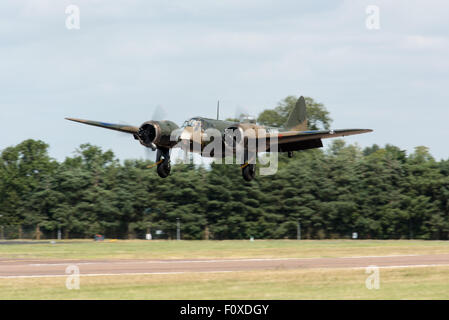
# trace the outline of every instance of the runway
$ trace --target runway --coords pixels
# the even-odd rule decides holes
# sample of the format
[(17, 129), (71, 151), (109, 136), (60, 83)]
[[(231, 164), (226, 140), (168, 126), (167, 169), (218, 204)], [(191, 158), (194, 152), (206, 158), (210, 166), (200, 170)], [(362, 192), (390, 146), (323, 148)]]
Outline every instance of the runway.
[(245, 259), (203, 259), (181, 260), (122, 260), (118, 259), (104, 260), (53, 260), (31, 259), (0, 259), (0, 278), (56, 277), (67, 276), (66, 270), (68, 266), (74, 265), (78, 267), (80, 276), (127, 275), (196, 273), (249, 271), (254, 270), (272, 270), (338, 268), (365, 268), (369, 266), (376, 266), (380, 268), (393, 268), (439, 266), (449, 266), (449, 254), (437, 254), (435, 255), (407, 255), (385, 256), (346, 257), (334, 258), (277, 258)]

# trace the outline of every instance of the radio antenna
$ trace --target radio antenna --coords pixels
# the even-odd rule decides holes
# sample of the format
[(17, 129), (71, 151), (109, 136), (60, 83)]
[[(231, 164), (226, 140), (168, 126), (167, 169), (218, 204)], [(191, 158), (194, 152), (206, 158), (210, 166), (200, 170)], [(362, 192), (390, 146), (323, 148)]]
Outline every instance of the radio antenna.
[(217, 102), (217, 120), (219, 120), (219, 99)]

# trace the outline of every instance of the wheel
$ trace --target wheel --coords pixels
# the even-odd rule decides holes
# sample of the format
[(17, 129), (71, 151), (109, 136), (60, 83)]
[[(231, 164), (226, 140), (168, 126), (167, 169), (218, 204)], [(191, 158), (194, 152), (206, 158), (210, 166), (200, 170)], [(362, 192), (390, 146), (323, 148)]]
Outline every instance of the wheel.
[(244, 179), (244, 180), (249, 181), (253, 180), (255, 176), (255, 165), (253, 164), (247, 164), (242, 170), (242, 175)]
[(166, 159), (163, 159), (165, 160), (161, 163), (157, 165), (157, 171), (158, 175), (162, 178), (165, 178), (169, 176), (171, 170), (170, 161)]

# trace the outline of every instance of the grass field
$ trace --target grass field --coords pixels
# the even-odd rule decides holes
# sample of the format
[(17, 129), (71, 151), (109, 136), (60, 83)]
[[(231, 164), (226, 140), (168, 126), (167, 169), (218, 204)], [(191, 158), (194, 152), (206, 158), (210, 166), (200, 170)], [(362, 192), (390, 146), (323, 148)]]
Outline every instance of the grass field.
[(379, 289), (368, 290), (365, 286), (366, 275), (362, 269), (352, 270), (305, 270), (265, 271), (224, 273), (122, 276), (81, 277), (79, 290), (67, 290), (65, 286), (65, 278), (0, 279), (0, 299), (449, 299), (449, 267), (427, 267), (425, 268), (381, 269), (380, 276), (381, 284)]
[(0, 258), (81, 259), (104, 259), (108, 258), (127, 259), (137, 259), (141, 258), (152, 259), (235, 258), (296, 258), (386, 255), (427, 254), (449, 253), (449, 242), (441, 241), (419, 241), (397, 240), (390, 241), (374, 240), (303, 240), (299, 241), (291, 240), (264, 240), (250, 241), (246, 240), (226, 241), (170, 241), (118, 240), (101, 242), (87, 241), (64, 241), (54, 244), (47, 243), (35, 244), (22, 244), (0, 245)]
[(449, 267), (427, 267), (423, 268), (380, 269), (380, 288), (369, 290), (365, 287), (366, 274), (363, 269), (347, 270), (330, 269), (326, 270), (285, 270), (224, 273), (156, 275), (81, 277), (79, 290), (66, 290), (64, 277), (23, 279), (0, 279), (0, 299), (275, 299), (438, 299), (449, 299)]
[[(0, 299), (449, 299), (449, 267), (439, 266), (434, 267), (382, 268), (380, 272), (380, 289), (368, 290), (365, 285), (366, 275), (364, 269), (307, 269), (246, 271), (227, 273), (199, 273), (104, 276), (81, 276), (80, 290), (68, 290), (65, 286), (66, 277), (4, 279), (0, 279)], [(74, 241), (56, 244), (16, 245), (0, 245), (0, 258), (78, 259), (133, 258), (153, 258), (161, 259), (184, 258), (249, 258), (262, 257), (266, 258), (285, 257), (334, 257), (449, 253), (449, 242), (439, 241), (395, 241), (345, 240), (295, 241), (282, 240), (264, 241), (120, 241), (110, 242)]]

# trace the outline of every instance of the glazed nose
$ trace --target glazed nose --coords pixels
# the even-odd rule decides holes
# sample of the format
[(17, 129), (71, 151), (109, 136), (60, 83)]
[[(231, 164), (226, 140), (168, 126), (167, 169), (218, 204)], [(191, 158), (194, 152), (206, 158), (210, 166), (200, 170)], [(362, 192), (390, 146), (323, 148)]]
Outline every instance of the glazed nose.
[(186, 127), (181, 134), (180, 139), (183, 140), (190, 140), (192, 139), (192, 135), (193, 129), (192, 127)]

